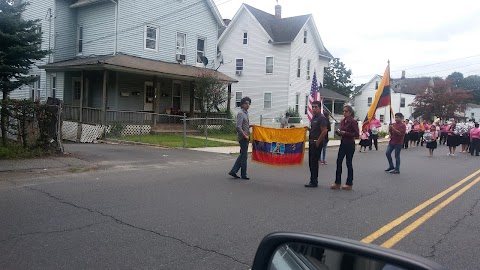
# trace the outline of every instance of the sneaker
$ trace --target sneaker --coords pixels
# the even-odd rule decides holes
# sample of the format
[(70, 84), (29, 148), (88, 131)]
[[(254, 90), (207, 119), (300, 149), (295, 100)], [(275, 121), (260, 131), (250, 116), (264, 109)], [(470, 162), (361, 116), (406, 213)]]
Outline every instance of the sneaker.
[(325, 161), (324, 160), (323, 165), (327, 165), (329, 164)]
[(234, 178), (236, 179), (240, 178), (238, 175), (232, 172), (227, 173)]
[(324, 161), (320, 161), (319, 164), (324, 165), (325, 164)]
[(389, 172), (392, 174), (400, 174), (400, 171), (394, 170)]
[(314, 188), (318, 187), (318, 184), (313, 183), (309, 182), (309, 183), (304, 185), (305, 187), (310, 188)]
[(395, 169), (393, 168), (388, 168), (384, 170), (386, 171), (384, 172), (389, 172)]

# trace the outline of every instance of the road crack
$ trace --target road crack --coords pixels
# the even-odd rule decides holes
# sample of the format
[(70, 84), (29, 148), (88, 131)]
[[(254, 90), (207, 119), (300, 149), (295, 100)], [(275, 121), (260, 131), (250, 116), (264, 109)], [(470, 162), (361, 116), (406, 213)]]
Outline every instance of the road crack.
[(9, 241), (14, 239), (23, 237), (27, 236), (36, 235), (41, 235), (52, 234), (68, 232), (85, 229), (86, 228), (92, 227), (92, 226), (104, 223), (106, 222), (100, 222), (98, 223), (93, 223), (86, 225), (78, 227), (67, 229), (59, 230), (47, 231), (43, 231), (33, 232), (21, 234), (3, 239), (0, 240), (0, 243)]
[(464, 220), (468, 217), (474, 216), (474, 211), (476, 207), (480, 204), (480, 198), (475, 201), (475, 202), (468, 212), (464, 215), (455, 221), (441, 237), (436, 243), (429, 247), (431, 251), (423, 257), (430, 258), (434, 258), (436, 257), (437, 247), (438, 245), (442, 244), (444, 239), (458, 227), (462, 222)]
[(350, 203), (354, 202), (363, 198), (374, 194), (379, 192), (380, 190), (379, 188), (375, 188), (375, 190), (369, 193), (366, 193), (359, 196), (355, 198), (348, 200)]
[(77, 205), (71, 202), (69, 202), (50, 193), (46, 191), (32, 187), (25, 187), (25, 188), (42, 193), (55, 200), (59, 202), (73, 207), (79, 209), (87, 211), (91, 213), (95, 213), (114, 221), (115, 222), (124, 226), (132, 228), (138, 230), (151, 233), (161, 237), (169, 239), (174, 240), (184, 245), (194, 249), (198, 249), (207, 252), (213, 253), (222, 257), (227, 258), (237, 263), (250, 267), (250, 264), (239, 260), (230, 255), (219, 252), (215, 250), (206, 248), (193, 244), (189, 243), (182, 239), (172, 236), (163, 234), (159, 232), (152, 230), (140, 227), (133, 225), (113, 216), (94, 209)]

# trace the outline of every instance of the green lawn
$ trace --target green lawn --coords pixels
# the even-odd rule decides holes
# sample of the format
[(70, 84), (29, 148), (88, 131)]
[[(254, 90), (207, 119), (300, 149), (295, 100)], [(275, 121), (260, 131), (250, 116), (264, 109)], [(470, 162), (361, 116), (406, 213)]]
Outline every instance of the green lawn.
[(0, 146), (0, 159), (24, 159), (37, 157), (42, 155), (41, 151), (38, 149), (26, 149), (21, 146), (21, 145), (16, 144), (14, 145)]
[[(117, 139), (127, 141), (146, 143), (151, 144), (168, 147), (175, 147), (179, 148), (183, 147), (183, 136), (166, 134), (164, 135), (151, 135), (133, 136), (129, 136), (114, 138)], [(186, 147), (189, 148), (215, 147), (230, 146), (238, 146), (238, 143), (226, 143), (213, 141), (188, 137), (186, 139)]]
[(226, 140), (237, 141), (237, 135), (236, 133), (226, 134), (222, 134), (220, 133), (216, 134), (214, 133), (210, 134), (209, 132), (208, 137), (213, 138)]

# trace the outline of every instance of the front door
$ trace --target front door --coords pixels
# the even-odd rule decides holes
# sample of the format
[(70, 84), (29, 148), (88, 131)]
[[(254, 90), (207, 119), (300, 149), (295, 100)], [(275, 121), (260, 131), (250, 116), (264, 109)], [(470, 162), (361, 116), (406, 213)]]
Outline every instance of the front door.
[(153, 82), (145, 82), (144, 97), (144, 111), (152, 111), (153, 113), (154, 95), (155, 97)]

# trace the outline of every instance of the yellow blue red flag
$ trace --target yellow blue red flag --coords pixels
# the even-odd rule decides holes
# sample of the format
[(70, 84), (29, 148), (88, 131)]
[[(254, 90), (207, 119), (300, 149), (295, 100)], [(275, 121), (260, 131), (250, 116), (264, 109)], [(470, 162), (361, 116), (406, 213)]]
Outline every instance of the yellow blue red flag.
[(302, 165), (305, 151), (306, 129), (304, 128), (293, 128), (281, 129), (258, 126), (253, 126), (253, 136), (252, 159), (255, 161), (271, 165), (285, 166), (290, 165)]
[(371, 105), (362, 125), (362, 129), (366, 128), (369, 124), (372, 119), (375, 115), (377, 109), (383, 107), (390, 105), (390, 110), (392, 115), (393, 112), (391, 108), (391, 100), (390, 77), (390, 68), (389, 64), (388, 64), (381, 81), (376, 92), (375, 97), (371, 104)]

